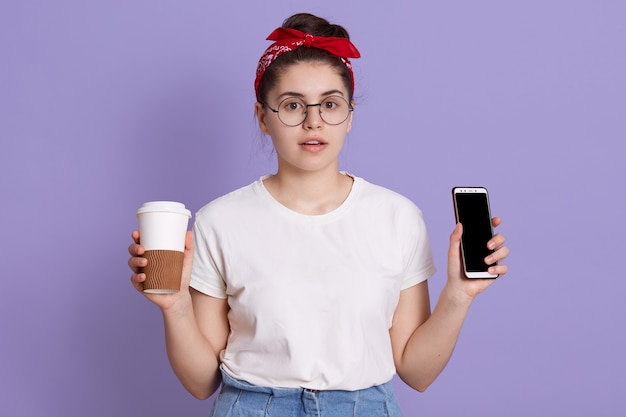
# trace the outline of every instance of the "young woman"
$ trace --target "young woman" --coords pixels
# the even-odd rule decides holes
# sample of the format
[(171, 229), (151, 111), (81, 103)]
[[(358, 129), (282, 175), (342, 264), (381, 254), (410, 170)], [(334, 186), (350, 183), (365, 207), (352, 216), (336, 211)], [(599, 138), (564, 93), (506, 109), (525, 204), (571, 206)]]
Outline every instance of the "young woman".
[[(427, 233), (420, 210), (405, 197), (339, 170), (338, 157), (352, 124), (354, 82), (350, 60), (360, 56), (343, 28), (307, 13), (289, 17), (268, 39), (275, 41), (262, 56), (257, 71), (255, 109), (261, 131), (272, 138), (278, 161), (277, 172), (211, 202), (197, 213), (192, 234), (188, 232), (181, 292), (171, 295), (144, 294), (162, 310), (169, 361), (182, 384), (197, 398), (208, 398), (222, 384), (212, 416), (400, 416), (400, 412), (389, 382), (395, 373), (417, 391), (424, 391), (442, 371), (451, 356), (464, 319), (474, 298), (494, 281), (464, 279), (460, 261), (461, 224), (457, 225), (450, 237), (447, 282), (431, 314), (427, 279), (435, 272)], [(141, 292), (145, 278), (140, 269), (146, 265), (138, 231), (129, 247), (133, 286)], [(502, 260), (509, 254), (502, 235), (497, 233), (487, 245), (496, 251), (486, 260), (487, 265)], [(491, 267), (491, 273), (506, 274), (506, 264)]]

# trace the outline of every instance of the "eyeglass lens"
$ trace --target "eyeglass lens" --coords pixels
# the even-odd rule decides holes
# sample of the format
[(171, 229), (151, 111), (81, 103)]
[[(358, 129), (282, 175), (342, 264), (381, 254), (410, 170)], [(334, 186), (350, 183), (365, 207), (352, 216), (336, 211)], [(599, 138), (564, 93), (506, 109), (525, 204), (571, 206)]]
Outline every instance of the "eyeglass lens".
[(316, 104), (307, 104), (299, 98), (291, 97), (284, 99), (279, 105), (277, 111), (279, 119), (285, 124), (289, 126), (296, 126), (304, 122), (310, 107), (319, 107), (319, 112), (320, 116), (325, 123), (329, 125), (337, 125), (342, 123), (348, 118), (349, 114), (352, 109), (348, 103), (343, 97), (337, 96), (329, 96), (320, 103)]

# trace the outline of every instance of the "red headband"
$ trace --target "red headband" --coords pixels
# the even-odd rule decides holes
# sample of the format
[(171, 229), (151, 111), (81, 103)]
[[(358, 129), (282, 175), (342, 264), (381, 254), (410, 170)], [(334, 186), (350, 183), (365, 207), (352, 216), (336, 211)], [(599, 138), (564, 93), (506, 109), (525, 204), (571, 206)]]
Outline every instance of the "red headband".
[(256, 73), (256, 77), (254, 85), (256, 94), (258, 99), (258, 94), (260, 82), (267, 68), (283, 53), (292, 51), (301, 46), (309, 47), (313, 47), (325, 50), (339, 57), (346, 66), (350, 74), (352, 91), (354, 88), (354, 76), (349, 58), (360, 58), (360, 53), (348, 38), (314, 36), (291, 28), (279, 27), (270, 34), (266, 39), (276, 41), (268, 47), (260, 59)]

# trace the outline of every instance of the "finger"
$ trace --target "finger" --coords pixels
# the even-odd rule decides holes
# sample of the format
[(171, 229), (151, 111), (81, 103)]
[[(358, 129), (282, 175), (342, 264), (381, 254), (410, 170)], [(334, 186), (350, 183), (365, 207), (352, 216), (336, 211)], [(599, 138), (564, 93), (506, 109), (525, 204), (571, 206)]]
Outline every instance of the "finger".
[(141, 269), (146, 267), (148, 262), (146, 258), (140, 257), (130, 257), (128, 261), (128, 265), (132, 271), (136, 273), (136, 274), (141, 272)]
[(504, 246), (495, 251), (486, 257), (485, 256), (484, 261), (487, 265), (491, 265), (500, 262), (505, 259), (508, 255), (509, 251), (507, 247), (505, 246)]
[(140, 242), (140, 234), (138, 230), (134, 230), (131, 235), (131, 236), (135, 243), (139, 244)]
[(131, 256), (143, 256), (145, 252), (145, 248), (141, 245), (136, 243), (134, 243), (130, 245), (129, 244), (128, 251)]
[(139, 283), (143, 285), (143, 283), (146, 279), (146, 274), (144, 273), (136, 273), (131, 275), (131, 281), (134, 283)]
[(455, 245), (460, 243), (462, 234), (463, 232), (463, 227), (461, 223), (460, 222), (456, 224), (455, 228), (450, 236), (450, 243)]
[(449, 252), (448, 254), (449, 258), (457, 259), (460, 255), (460, 244), (461, 238), (463, 231), (463, 227), (461, 223), (457, 223), (455, 228), (450, 236), (450, 241)]
[(132, 284), (138, 291), (143, 292), (144, 286), (144, 282), (146, 278), (146, 275), (142, 273), (137, 274), (137, 273), (132, 275), (130, 280)]
[(488, 258), (492, 260), (493, 261), (488, 263), (490, 263), (499, 262), (503, 260), (508, 256), (509, 252), (509, 251), (508, 247), (504, 246), (497, 250), (487, 257)]
[(500, 278), (508, 272), (508, 266), (506, 265), (495, 265), (488, 268), (488, 273), (498, 275)]
[(194, 248), (193, 233), (192, 231), (188, 231), (186, 232), (185, 241), (185, 249), (193, 252)]
[(499, 226), (502, 222), (502, 219), (499, 217), (493, 217), (492, 220), (492, 225), (494, 228)]
[(494, 250), (498, 247), (503, 245), (504, 244), (506, 240), (505, 236), (499, 233), (495, 235), (488, 241), (487, 245), (488, 249)]

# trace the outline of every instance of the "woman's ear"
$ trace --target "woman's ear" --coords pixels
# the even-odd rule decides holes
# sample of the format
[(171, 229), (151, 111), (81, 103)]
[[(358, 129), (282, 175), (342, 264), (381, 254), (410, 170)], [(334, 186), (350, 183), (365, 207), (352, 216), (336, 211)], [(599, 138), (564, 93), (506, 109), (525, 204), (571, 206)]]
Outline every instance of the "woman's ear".
[[(353, 119), (354, 111), (351, 111), (349, 115), (347, 129), (346, 133), (350, 132), (352, 127), (352, 123)], [(353, 100), (352, 104), (351, 104), (353, 109), (355, 108), (356, 104)]]
[(257, 102), (255, 104), (255, 111), (257, 119), (260, 129), (264, 135), (269, 135), (269, 132), (267, 127), (266, 114), (263, 103)]

